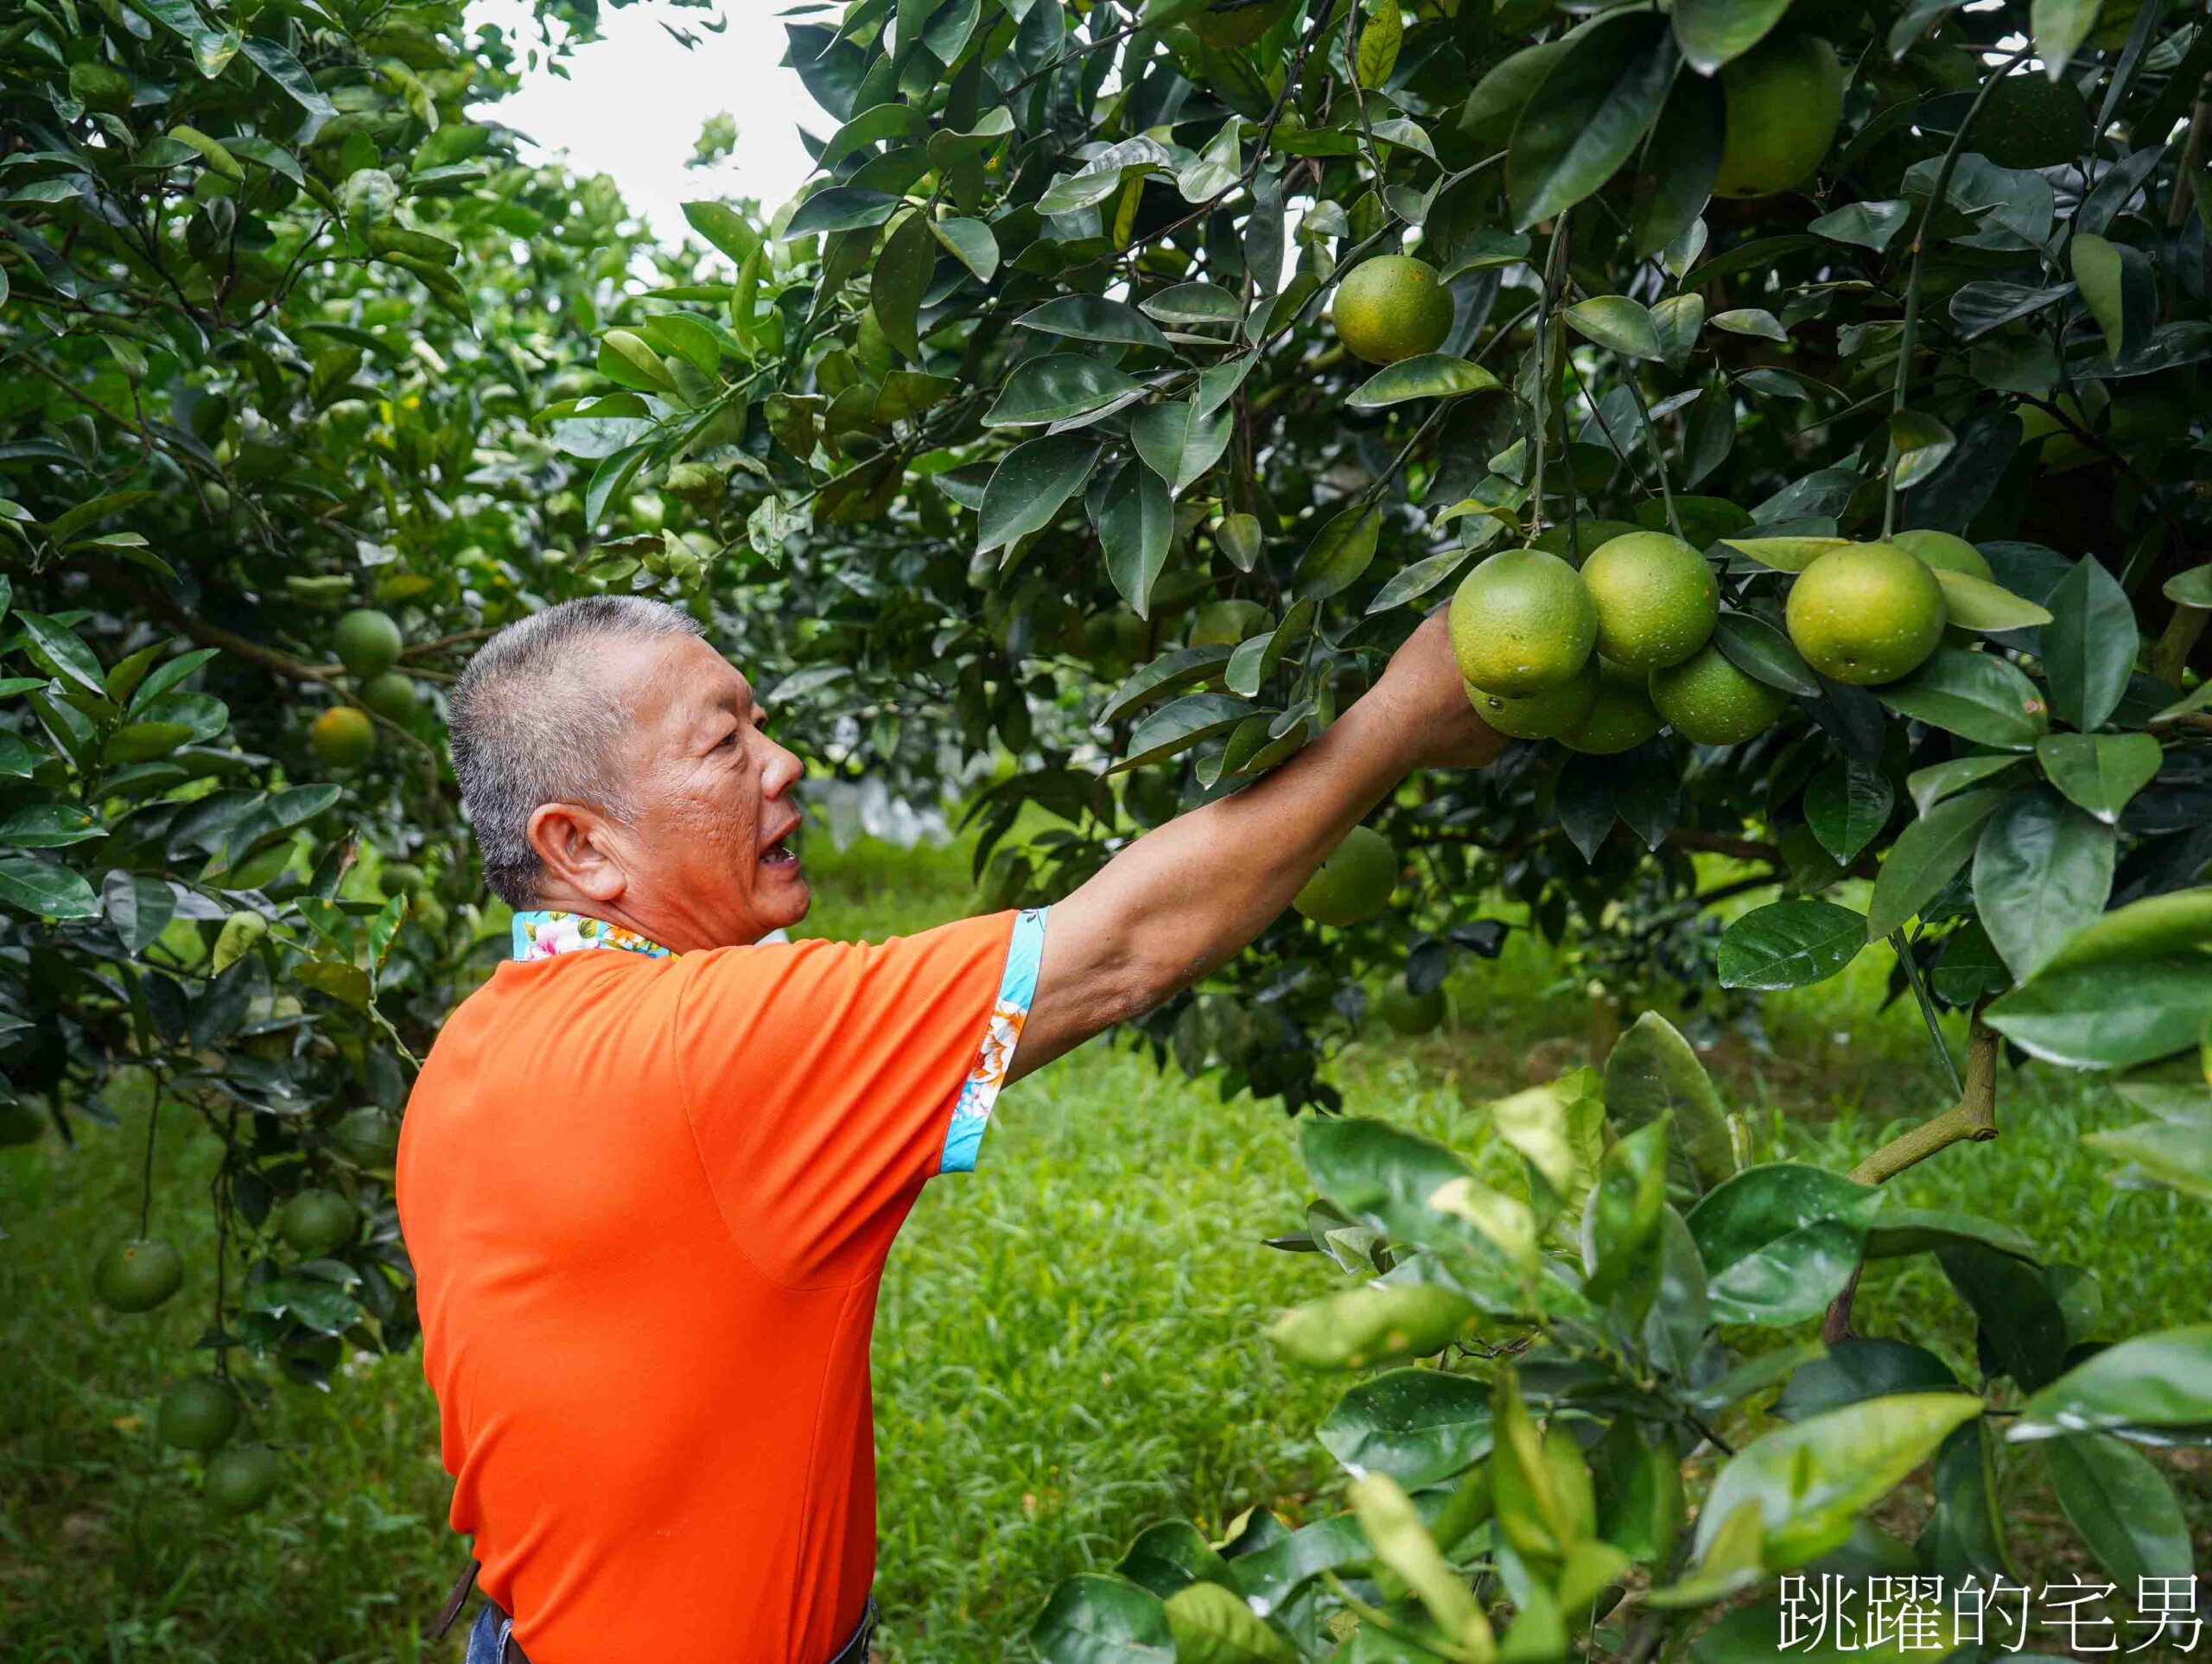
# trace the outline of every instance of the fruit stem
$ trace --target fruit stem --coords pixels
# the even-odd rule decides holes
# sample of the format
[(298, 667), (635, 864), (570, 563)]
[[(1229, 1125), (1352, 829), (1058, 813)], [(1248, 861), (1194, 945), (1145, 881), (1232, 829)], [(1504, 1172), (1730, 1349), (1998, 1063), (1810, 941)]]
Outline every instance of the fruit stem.
[(1941, 1029), (1939, 1018), (1901, 926), (1891, 933), (1890, 942), (1916, 998), (1928, 1031), (1932, 1048), (1942, 1061), (1955, 1096), (1965, 1090), (1955, 1064)]
[[(1944, 153), (1926, 206), (1922, 209), (1910, 244), (1912, 258), (1908, 281), (1892, 403), (1893, 416), (1905, 410), (1918, 328), (1920, 295), (1929, 222), (1947, 201), (1948, 185), (1973, 124), (1994, 88), (2032, 51), (2032, 42), (2024, 45), (1985, 80)], [(1882, 538), (1885, 543), (1895, 531), (1898, 496), (1893, 444), (1886, 478)]]

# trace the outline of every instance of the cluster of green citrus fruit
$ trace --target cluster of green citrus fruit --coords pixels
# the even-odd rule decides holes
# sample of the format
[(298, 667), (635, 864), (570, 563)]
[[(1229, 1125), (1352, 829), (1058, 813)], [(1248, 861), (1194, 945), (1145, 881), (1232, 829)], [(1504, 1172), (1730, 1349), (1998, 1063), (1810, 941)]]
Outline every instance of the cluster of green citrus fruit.
[(364, 708), (336, 704), (320, 713), (310, 727), (309, 744), (316, 760), (333, 769), (351, 770), (363, 765), (376, 751), (376, 728), (368, 711), (403, 727), (415, 716), (420, 698), (416, 681), (396, 668), (404, 645), (399, 627), (388, 613), (359, 607), (342, 615), (334, 629), (333, 644), (341, 666), (360, 683), (359, 697)]
[(1578, 752), (1605, 755), (1633, 748), (1669, 724), (1701, 745), (1739, 744), (1773, 723), (1785, 696), (1738, 669), (1710, 641), (1719, 616), (1719, 585), (1704, 557), (1687, 543), (1662, 532), (1639, 531), (1613, 537), (1591, 553), (1580, 571), (1559, 556), (1532, 548), (1492, 555), (1464, 579), (1451, 604), (1450, 622), (1454, 652), (1475, 708), (1500, 733), (1522, 739), (1554, 739)]
[[(1495, 729), (1516, 739), (1554, 739), (1569, 749), (1595, 755), (1627, 751), (1668, 726), (1698, 745), (1737, 746), (1770, 727), (1786, 707), (1787, 695), (1739, 667), (1713, 638), (1719, 618), (1719, 586), (1704, 556), (1678, 537), (1640, 530), (1611, 538), (1591, 553), (1579, 571), (1562, 558), (1532, 546), (1488, 557), (1461, 581), (1449, 610), (1452, 646), (1472, 704)], [(1970, 543), (1939, 531), (1904, 531), (1887, 543), (1841, 545), (1815, 557), (1793, 581), (1784, 613), (1789, 638), (1813, 669), (1836, 681), (1867, 687), (1892, 682), (1916, 670), (1945, 638), (1948, 614), (1936, 567), (1990, 581), (1991, 568)]]

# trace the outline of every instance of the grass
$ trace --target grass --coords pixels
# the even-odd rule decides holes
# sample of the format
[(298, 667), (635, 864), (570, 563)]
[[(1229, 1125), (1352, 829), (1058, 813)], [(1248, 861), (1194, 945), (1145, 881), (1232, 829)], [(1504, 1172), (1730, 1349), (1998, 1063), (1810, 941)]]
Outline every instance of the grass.
[[(976, 1175), (930, 1186), (893, 1255), (874, 1343), (886, 1646), (890, 1664), (1026, 1659), (1028, 1621), (1059, 1578), (1109, 1559), (1150, 1518), (1185, 1513), (1211, 1527), (1268, 1499), (1293, 1513), (1331, 1475), (1308, 1432), (1337, 1389), (1281, 1370), (1257, 1338), (1266, 1317), (1333, 1281), (1312, 1259), (1267, 1250), (1259, 1239), (1295, 1221), (1306, 1198), (1291, 1121), (1096, 1044), (1028, 1081), (1004, 1101)], [(381, 1661), (458, 1656), (419, 1635), (463, 1551), (442, 1525), (448, 1484), (438, 1464), (435, 1415), (414, 1353), (348, 1371), (330, 1394), (280, 1391), (265, 1427), (290, 1458), (277, 1503), (245, 1521), (214, 1521), (200, 1509), (188, 1462), (155, 1445), (148, 1412), (164, 1382), (188, 1369), (200, 1314), (177, 1305), (140, 1319), (95, 1312), (87, 1296), (90, 1260), (135, 1211), (132, 1125), (119, 1134), (0, 1153), (0, 1658), (16, 1664), (62, 1661)], [(2091, 1087), (2035, 1069), (2005, 1083), (1999, 1142), (1952, 1150), (1897, 1181), (1916, 1204), (1965, 1206), (2011, 1223), (2100, 1278), (2107, 1310), (2128, 1330), (2202, 1319), (2212, 1216), (2161, 1193), (2115, 1191), (2078, 1134), (2129, 1116)], [(1877, 1010), (1885, 967), (1872, 949), (1840, 984), (1770, 1002), (1770, 1052), (1729, 1042), (1713, 1058), (1726, 1097), (1749, 1118), (1759, 1153), (1846, 1164), (1940, 1098), (1916, 1015)], [(1467, 1146), (1481, 1135), (1484, 1102), (1582, 1060), (1587, 1002), (1556, 989), (1543, 953), (1517, 936), (1502, 961), (1473, 966), (1452, 985), (1457, 1023), (1420, 1043), (1357, 1043), (1336, 1070), (1349, 1105)], [(809, 930), (881, 937), (958, 914), (969, 905), (965, 850), (893, 852), (869, 847), (812, 856), (823, 898)], [(1963, 1362), (1973, 1349), (1965, 1313), (1925, 1258), (1877, 1269), (1859, 1305), (1866, 1328), (1924, 1340)], [(197, 1202), (211, 1165), (205, 1141), (175, 1116), (162, 1138), (160, 1226), (183, 1246), (202, 1291), (212, 1248)], [(2032, 1502), (2017, 1517), (2031, 1532), (2047, 1519)], [(2209, 1517), (2202, 1478), (2190, 1483), (2196, 1517)]]

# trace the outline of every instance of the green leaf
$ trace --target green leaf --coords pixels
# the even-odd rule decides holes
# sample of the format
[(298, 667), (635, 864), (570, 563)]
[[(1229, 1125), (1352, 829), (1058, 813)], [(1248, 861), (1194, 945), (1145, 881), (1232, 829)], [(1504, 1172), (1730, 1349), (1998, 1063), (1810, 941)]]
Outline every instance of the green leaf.
[(1159, 329), (1136, 308), (1101, 296), (1077, 294), (1059, 296), (1025, 313), (1015, 321), (1019, 327), (1052, 335), (1095, 341), (1170, 350), (1170, 344)]
[(787, 238), (874, 227), (887, 222), (903, 199), (891, 193), (854, 187), (835, 186), (817, 192), (802, 203), (788, 222), (784, 234)]
[(999, 266), (1000, 252), (995, 238), (988, 225), (975, 219), (952, 217), (931, 222), (929, 227), (940, 244), (963, 263), (980, 283), (989, 283)]
[(1918, 1346), (1891, 1339), (1849, 1336), (1829, 1344), (1824, 1356), (1806, 1363), (1796, 1371), (1774, 1406), (1775, 1414), (1789, 1421), (1801, 1421), (1830, 1410), (1872, 1399), (1900, 1394), (1958, 1389), (1956, 1376), (1939, 1357)]
[(1961, 627), (1983, 632), (1999, 632), (2042, 626), (2052, 621), (2052, 614), (2046, 609), (1987, 580), (1944, 568), (1930, 568), (1943, 592), (1948, 621)]
[(1818, 217), (1808, 224), (1808, 230), (1823, 238), (1882, 252), (1904, 227), (1910, 215), (1910, 205), (1904, 200), (1853, 203)]
[(1700, 76), (1712, 76), (1723, 66), (1747, 52), (1768, 34), (1787, 10), (1788, 0), (1678, 0), (1672, 15), (1675, 38), (1685, 61)]
[(1566, 308), (1560, 315), (1576, 332), (1594, 343), (1631, 359), (1657, 360), (1664, 355), (1650, 313), (1641, 303), (1620, 295), (1596, 296)]
[(1162, 1602), (1154, 1595), (1117, 1578), (1084, 1573), (1059, 1584), (1031, 1630), (1030, 1642), (1043, 1664), (1175, 1664), (1178, 1648)]
[(1900, 928), (1942, 891), (1971, 856), (1983, 825), (2012, 795), (2001, 787), (1969, 791), (1945, 799), (1904, 828), (1883, 862), (1871, 899), (1866, 924), (1869, 939), (1883, 937)]
[(1595, 193), (1624, 164), (1658, 116), (1675, 68), (1677, 56), (1665, 20), (1640, 14), (1603, 22), (1573, 37), (1528, 99), (1511, 130), (1506, 170), (1516, 229), (1524, 230)]
[(2066, 734), (2050, 735), (2037, 742), (2036, 756), (2048, 778), (2067, 799), (2108, 825), (2116, 823), (2120, 811), (2159, 772), (2164, 757), (2158, 739), (2145, 733), (2083, 734)]
[(1708, 1278), (1708, 1296), (1716, 1321), (1779, 1326), (1804, 1321), (1820, 1314), (1841, 1291), (1858, 1266), (1870, 1221), (1880, 1204), (1880, 1192), (1837, 1174), (1802, 1164), (1781, 1163), (1748, 1168), (1730, 1178), (1698, 1203), (1687, 1219)]
[(2201, 610), (2212, 609), (2212, 562), (2191, 568), (2167, 580), (2161, 588), (2163, 595), (2177, 605), (2195, 607)]
[(2140, 641), (2133, 607), (2125, 590), (2097, 559), (2086, 556), (2074, 565), (2048, 598), (2053, 620), (2042, 632), (2042, 658), (2055, 713), (2084, 732), (2101, 727), (2117, 708), (2133, 673)]
[(1196, 693), (1180, 697), (1143, 719), (1132, 732), (1123, 759), (1115, 766), (1117, 772), (1175, 757), (1209, 739), (1222, 735), (1259, 711), (1251, 702), (1225, 694)]
[(1028, 360), (1013, 372), (982, 422), (985, 427), (1040, 425), (1082, 416), (1142, 390), (1142, 384), (1104, 361), (1079, 354), (1058, 353)]
[(26, 804), (0, 816), (0, 844), (22, 848), (63, 848), (105, 835), (106, 829), (79, 808), (61, 803)]
[(620, 385), (642, 392), (662, 394), (675, 391), (675, 379), (658, 353), (635, 332), (613, 328), (604, 335), (596, 358), (599, 372)]
[(2013, 751), (2027, 752), (2048, 731), (2049, 715), (2042, 693), (2015, 664), (1992, 654), (1941, 648), (1908, 677), (1871, 689), (1889, 709), (1982, 745)]
[(759, 247), (761, 240), (757, 232), (741, 216), (720, 201), (703, 200), (683, 203), (682, 211), (689, 225), (717, 250), (741, 265)]
[(1808, 698), (1819, 698), (1823, 692), (1817, 677), (1784, 633), (1764, 620), (1749, 614), (1723, 610), (1716, 621), (1713, 640), (1724, 657), (1748, 675), (1772, 687)]
[(1355, 50), (1354, 72), (1358, 86), (1370, 90), (1379, 89), (1387, 84), (1398, 59), (1403, 32), (1403, 21), (1398, 0), (1364, 0), (1367, 20), (1359, 30)]
[(1817, 899), (1796, 899), (1770, 904), (1750, 911), (1727, 926), (1719, 944), (1718, 973), (1722, 987), (1777, 990), (1815, 984), (1835, 975), (1849, 964), (1868, 942), (1868, 920), (1857, 912)]
[(327, 121), (338, 113), (335, 105), (315, 85), (310, 74), (288, 48), (276, 41), (258, 37), (245, 37), (240, 43), (239, 51), (314, 118)]
[(1148, 618), (1151, 592), (1164, 565), (1173, 532), (1173, 506), (1168, 488), (1152, 469), (1133, 464), (1122, 467), (1089, 503), (1091, 520), (1100, 537), (1110, 579), (1139, 618)]
[(1350, 1470), (1383, 1472), (1410, 1490), (1437, 1484), (1485, 1458), (1491, 1448), (1491, 1393), (1485, 1385), (1476, 1379), (1428, 1369), (1407, 1368), (1387, 1371), (1361, 1382), (1345, 1393), (1318, 1427), (1319, 1441)]
[(1474, 556), (1474, 550), (1453, 548), (1417, 560), (1391, 575), (1364, 610), (1370, 615), (1417, 600), (1456, 575)]
[(1226, 664), (1233, 651), (1226, 645), (1214, 644), (1176, 649), (1143, 665), (1122, 683), (1101, 709), (1096, 719), (1101, 724), (1111, 723), (1145, 702), (1211, 678)]
[(2037, 56), (2043, 60), (2045, 74), (2054, 83), (2063, 77), (2072, 55), (2096, 23), (2100, 10), (2099, 0), (2031, 0), (2031, 29)]
[(978, 513), (978, 553), (1012, 544), (1020, 537), (1049, 525), (1088, 477), (1099, 455), (1098, 442), (1078, 434), (1040, 436), (1016, 447), (1002, 458), (986, 487)]
[(1778, 537), (1750, 538), (1723, 538), (1721, 545), (1771, 569), (1792, 572), (1802, 571), (1821, 556), (1850, 544), (1849, 539), (1829, 537)]
[(2024, 759), (2017, 755), (1979, 754), (1955, 759), (1919, 769), (1907, 776), (1906, 785), (1917, 813), (1923, 816), (1936, 803), (1970, 786), (2018, 766)]
[(2157, 303), (2154, 276), (2148, 259), (2135, 248), (2113, 243), (2086, 231), (2077, 231), (2069, 245), (2072, 269), (2082, 298), (2105, 335), (2109, 357), (2117, 363), (2148, 338), (2155, 318)]
[(2016, 978), (2024, 981), (2082, 926), (2102, 913), (2111, 886), (2116, 854), (2115, 829), (2044, 789), (2016, 792), (1986, 822), (1974, 850), (1974, 884), (1977, 911), (1991, 940)]
[(1601, 1157), (1584, 1212), (1582, 1245), (1587, 1292), (1593, 1299), (1608, 1300), (1638, 1275), (1646, 1247), (1651, 1244), (1666, 1203), (1669, 1123), (1662, 1117), (1617, 1140)]
[(1377, 409), (1421, 397), (1457, 397), (1500, 385), (1495, 376), (1463, 359), (1433, 352), (1408, 358), (1387, 366), (1372, 376), (1345, 400), (1348, 409)]
[(69, 868), (43, 858), (29, 856), (0, 856), (0, 901), (23, 911), (55, 920), (95, 918), (102, 914), (102, 905), (84, 879)]
[(168, 884), (161, 879), (116, 870), (106, 873), (100, 895), (106, 918), (121, 940), (126, 952), (135, 956), (143, 952), (165, 930), (177, 911), (175, 897)]
[(886, 340), (905, 358), (912, 361), (921, 357), (917, 331), (919, 310), (935, 271), (938, 248), (925, 215), (916, 212), (903, 217), (884, 240), (872, 268), (869, 302)]
[(1770, 311), (1755, 308), (1729, 309), (1715, 314), (1710, 320), (1712, 326), (1726, 333), (1787, 343), (1789, 337), (1786, 328)]
[(1141, 1532), (1116, 1566), (1116, 1572), (1163, 1599), (1197, 1582), (1226, 1582), (1230, 1576), (1229, 1566), (1194, 1527), (1185, 1521), (1172, 1520), (1159, 1522)]
[(2031, 981), (1995, 1001), (1984, 1014), (1988, 1024), (2034, 1057), (2076, 1068), (2117, 1069), (2154, 1061), (2198, 1045), (2212, 1020), (2212, 956), (2193, 952), (2133, 959), (2122, 963), (2066, 963), (2063, 949)]
[(13, 615), (22, 626), (29, 638), (27, 649), (31, 658), (50, 674), (74, 683), (105, 703), (108, 703), (104, 673), (91, 649), (62, 621), (44, 613), (19, 610)]
[(1956, 448), (1956, 437), (1942, 421), (1924, 412), (1907, 410), (1897, 413), (1890, 422), (1892, 471), (1897, 489), (1905, 490), (1925, 480), (1937, 470)]
[(2192, 1122), (2149, 1121), (2082, 1134), (2082, 1141), (2105, 1155), (2131, 1165), (2133, 1176), (2205, 1201), (2212, 1201), (2212, 1117)]
[[(1631, 204), (1632, 245), (1640, 258), (1666, 252), (1669, 271), (1679, 278), (1694, 261), (1707, 235), (1700, 214), (1709, 201), (1725, 146), (1726, 113), (1724, 92), (1716, 81), (1694, 74), (1678, 77), (1641, 156)], [(1694, 300), (1701, 320), (1704, 298), (1693, 291), (1672, 297), (1675, 301)], [(1687, 359), (1687, 342), (1667, 360), (1677, 368)], [(1669, 339), (1662, 321), (1662, 340)]]
[(2006, 1435), (2012, 1441), (2046, 1439), (2065, 1434), (2105, 1431), (2180, 1428), (2212, 1423), (2212, 1324), (2136, 1336), (2101, 1350), (2027, 1399)]
[(1703, 1191), (1730, 1176), (1736, 1167), (1725, 1106), (1691, 1045), (1662, 1015), (1647, 1011), (1616, 1041), (1604, 1064), (1604, 1096), (1610, 1115), (1621, 1127), (1633, 1131), (1669, 1116), (1675, 1134), (1670, 1142), (1677, 1169), (1686, 1171), (1694, 1191)]
[(1364, 572), (1376, 553), (1380, 528), (1380, 513), (1371, 506), (1357, 504), (1338, 513), (1324, 524), (1301, 557), (1293, 581), (1300, 596), (1322, 600), (1349, 587)]
[(1209, 283), (1190, 283), (1173, 285), (1140, 303), (1140, 310), (1161, 322), (1190, 325), (1232, 324), (1241, 321), (1244, 314), (1242, 301), (1233, 291)]
[(2033, 1242), (2015, 1230), (1974, 1215), (1947, 1210), (1913, 1209), (1890, 1204), (1877, 1216), (1868, 1238), (1866, 1254), (1870, 1261), (1937, 1251), (1961, 1242), (1981, 1244), (2020, 1259), (2032, 1259), (2037, 1252)]
[[(1355, 1478), (1345, 1493), (1380, 1565), (1388, 1567), (1418, 1597), (1432, 1621), (1452, 1640), (1482, 1659), (1495, 1656), (1490, 1624), (1466, 1580), (1449, 1564), (1422, 1523), (1412, 1502), (1393, 1480), (1378, 1473)], [(1501, 1381), (1510, 1382), (1510, 1375), (1501, 1374)]]
[(1953, 1430), (1983, 1413), (1981, 1399), (1959, 1391), (1894, 1394), (1869, 1398), (1812, 1416), (1756, 1439), (1724, 1465), (1700, 1511), (1694, 1546), (1701, 1557), (1712, 1548), (1724, 1522), (1746, 1504), (1756, 1508), (1762, 1529), (1764, 1565), (1770, 1571), (1789, 1570), (1831, 1552), (1847, 1540), (1859, 1514), (1880, 1500), (1929, 1458)]
[(1839, 757), (1832, 759), (1814, 778), (1805, 792), (1804, 807), (1807, 820), (1816, 838), (1840, 866), (1848, 867), (1885, 826), (1894, 806), (1895, 793), (1887, 776), (1854, 758)]
[(1299, 1664), (1300, 1651), (1255, 1615), (1241, 1597), (1215, 1582), (1196, 1582), (1168, 1597), (1168, 1629), (1174, 1636), (1174, 1657), (1198, 1664)]
[(2145, 1578), (2189, 1578), (2195, 1570), (2189, 1524), (2170, 1482), (2146, 1457), (2107, 1434), (2067, 1434), (2044, 1445), (2046, 1465), (2057, 1501), (2107, 1575), (2132, 1591)]
[(1170, 496), (1178, 496), (1213, 468), (1227, 448), (1233, 429), (1233, 419), (1226, 409), (1202, 415), (1192, 403), (1170, 401), (1141, 409), (1130, 420), (1130, 438), (1147, 468), (1166, 482)]
[(2107, 913), (2075, 937), (2046, 968), (2052, 970), (2142, 961), (2212, 945), (2212, 887), (2202, 887), (2147, 897)]

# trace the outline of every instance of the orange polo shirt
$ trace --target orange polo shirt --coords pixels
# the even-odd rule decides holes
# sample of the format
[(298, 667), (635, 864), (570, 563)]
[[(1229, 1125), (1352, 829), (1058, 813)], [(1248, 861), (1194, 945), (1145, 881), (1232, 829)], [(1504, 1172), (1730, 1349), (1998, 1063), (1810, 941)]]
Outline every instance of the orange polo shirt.
[(809, 942), (675, 955), (595, 920), (542, 912), (517, 918), (518, 954), (453, 1013), (426, 1060), (406, 1111), (397, 1164), (397, 1207), (417, 1278), (425, 1374), (438, 1400), (454, 1530), (474, 1535), (481, 1587), (515, 1618), (514, 1635), (537, 1664), (823, 1664), (857, 1626), (873, 1578), (876, 1531), (869, 1344), (879, 1280), (891, 1242), (928, 1177), (969, 1166), (1033, 990), (1044, 915), (1000, 913), (877, 945)]

